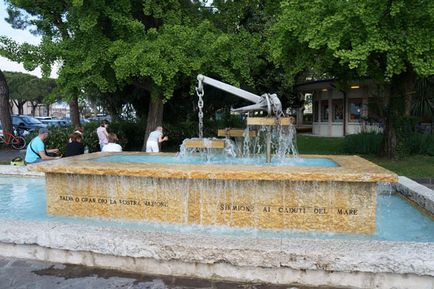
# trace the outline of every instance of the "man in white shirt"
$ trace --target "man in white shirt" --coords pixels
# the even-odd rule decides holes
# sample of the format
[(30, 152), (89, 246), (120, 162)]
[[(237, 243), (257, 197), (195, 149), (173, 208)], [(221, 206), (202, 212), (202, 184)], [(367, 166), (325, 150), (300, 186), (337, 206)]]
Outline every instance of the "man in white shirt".
[(146, 152), (159, 152), (159, 143), (169, 140), (167, 136), (163, 137), (163, 129), (160, 125), (159, 127), (157, 127), (155, 131), (151, 132), (147, 140), (146, 147)]

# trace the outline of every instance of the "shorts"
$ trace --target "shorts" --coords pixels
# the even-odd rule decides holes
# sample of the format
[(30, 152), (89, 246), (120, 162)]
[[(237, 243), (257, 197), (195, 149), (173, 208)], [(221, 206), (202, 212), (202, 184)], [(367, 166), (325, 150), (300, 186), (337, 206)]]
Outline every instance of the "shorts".
[(148, 141), (146, 144), (146, 152), (159, 152), (159, 146), (157, 142), (153, 141)]

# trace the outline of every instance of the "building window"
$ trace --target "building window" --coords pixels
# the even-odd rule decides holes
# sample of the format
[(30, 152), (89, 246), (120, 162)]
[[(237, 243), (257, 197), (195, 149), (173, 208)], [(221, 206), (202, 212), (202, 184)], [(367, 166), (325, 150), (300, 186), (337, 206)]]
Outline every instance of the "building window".
[(362, 112), (362, 99), (360, 98), (356, 98), (358, 99), (349, 99), (349, 121), (352, 122), (358, 122), (361, 120)]
[(321, 121), (324, 122), (328, 122), (329, 120), (329, 109), (328, 100), (322, 100), (321, 103)]
[(318, 101), (314, 101), (313, 104), (313, 120), (314, 122), (318, 122)]
[(333, 100), (332, 104), (333, 112), (333, 122), (343, 122), (344, 110), (343, 100), (341, 99), (335, 99), (337, 100)]

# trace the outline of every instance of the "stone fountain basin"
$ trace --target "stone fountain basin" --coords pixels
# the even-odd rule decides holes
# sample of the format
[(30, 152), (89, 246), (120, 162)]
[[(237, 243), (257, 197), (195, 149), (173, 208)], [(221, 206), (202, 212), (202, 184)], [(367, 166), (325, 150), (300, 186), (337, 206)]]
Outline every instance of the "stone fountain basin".
[[(211, 225), (258, 229), (293, 229), (311, 231), (344, 232), (366, 234), (374, 234), (376, 227), (376, 190), (377, 182), (396, 182), (398, 176), (358, 156), (325, 156), (338, 164), (338, 167), (313, 167), (191, 164), (119, 163), (98, 161), (94, 160), (111, 154), (94, 153), (30, 166), (34, 170), (45, 172), (48, 213), (54, 215), (109, 218), (131, 220), (141, 220), (180, 224)], [(143, 153), (121, 153), (130, 157), (147, 155)], [(171, 154), (159, 154), (163, 158)]]

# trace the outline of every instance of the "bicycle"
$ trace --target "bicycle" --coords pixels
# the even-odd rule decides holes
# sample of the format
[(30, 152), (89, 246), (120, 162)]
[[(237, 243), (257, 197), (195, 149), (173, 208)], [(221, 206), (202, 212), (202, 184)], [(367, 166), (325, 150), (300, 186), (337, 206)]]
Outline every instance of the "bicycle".
[(10, 133), (2, 131), (4, 132), (2, 133), (4, 134), (0, 135), (0, 144), (12, 145), (11, 146), (11, 147), (17, 150), (18, 150), (22, 149), (26, 147), (26, 141), (23, 137), (14, 135)]

